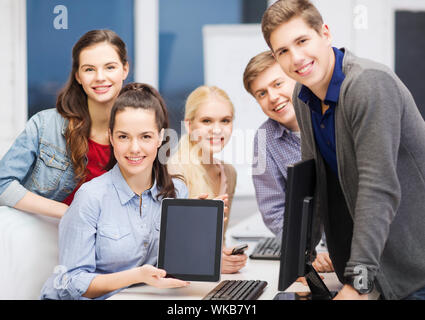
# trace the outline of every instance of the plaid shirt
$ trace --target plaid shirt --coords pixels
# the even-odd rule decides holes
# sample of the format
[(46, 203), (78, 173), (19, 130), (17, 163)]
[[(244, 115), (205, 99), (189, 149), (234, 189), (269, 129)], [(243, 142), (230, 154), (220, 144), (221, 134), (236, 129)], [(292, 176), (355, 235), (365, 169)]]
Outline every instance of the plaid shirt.
[[(258, 207), (262, 215), (265, 225), (276, 235), (280, 234), (283, 228), (283, 220), (285, 205), (285, 196), (287, 173), (287, 166), (301, 160), (301, 142), (299, 137), (281, 124), (274, 120), (268, 119), (258, 129), (254, 138), (254, 158), (252, 168), (252, 176), (255, 189)], [(265, 170), (259, 168), (264, 161), (258, 160), (265, 155)]]

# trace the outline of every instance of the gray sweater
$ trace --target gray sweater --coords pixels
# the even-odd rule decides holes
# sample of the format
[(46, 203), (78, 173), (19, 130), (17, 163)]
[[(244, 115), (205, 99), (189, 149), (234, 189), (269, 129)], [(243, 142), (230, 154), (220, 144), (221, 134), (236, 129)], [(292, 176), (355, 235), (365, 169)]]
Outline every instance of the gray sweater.
[[(348, 51), (343, 49), (345, 53), (343, 61), (343, 71), (346, 77), (342, 84), (335, 113), (336, 150), (338, 166), (338, 175), (343, 193), (354, 225), (350, 257), (345, 270), (345, 276), (353, 275), (355, 266), (361, 264), (367, 267), (369, 278), (374, 280), (377, 286), (387, 299), (400, 299), (425, 286), (425, 124), (409, 91), (396, 75), (384, 65), (354, 56)], [(316, 202), (314, 226), (316, 238), (320, 235), (319, 228), (322, 217), (326, 214), (327, 201), (326, 173), (323, 159), (318, 151), (315, 142), (309, 107), (297, 97), (302, 85), (297, 83), (293, 97), (295, 109), (301, 132), (303, 159), (315, 158), (317, 174)]]

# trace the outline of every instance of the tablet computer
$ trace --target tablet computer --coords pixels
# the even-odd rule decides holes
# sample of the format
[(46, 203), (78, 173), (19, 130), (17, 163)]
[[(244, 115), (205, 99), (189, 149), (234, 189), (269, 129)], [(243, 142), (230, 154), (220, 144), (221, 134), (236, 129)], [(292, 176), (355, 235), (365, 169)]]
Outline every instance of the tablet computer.
[(223, 234), (224, 202), (220, 200), (182, 199), (171, 199), (167, 198), (162, 200), (158, 261), (158, 267), (165, 270), (168, 276), (188, 281), (208, 281), (215, 282), (220, 280), (222, 242)]

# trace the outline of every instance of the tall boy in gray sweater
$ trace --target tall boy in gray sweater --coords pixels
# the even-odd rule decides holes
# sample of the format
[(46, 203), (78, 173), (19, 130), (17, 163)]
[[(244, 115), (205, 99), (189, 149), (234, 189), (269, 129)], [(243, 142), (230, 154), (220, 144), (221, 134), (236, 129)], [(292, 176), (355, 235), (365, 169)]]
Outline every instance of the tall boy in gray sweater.
[(340, 49), (331, 47), (331, 33), (317, 9), (307, 0), (280, 0), (268, 8), (263, 17), (262, 26), (263, 34), (276, 59), (286, 74), (298, 82), (294, 91), (293, 102), (301, 133), (302, 159), (315, 158), (317, 178), (314, 225), (316, 235), (320, 223), (324, 224), (329, 252), (339, 279), (344, 285), (335, 299), (365, 299), (378, 296), (387, 299), (425, 299), (425, 189), (425, 124), (409, 91), (395, 74), (385, 66), (356, 56), (344, 48)]

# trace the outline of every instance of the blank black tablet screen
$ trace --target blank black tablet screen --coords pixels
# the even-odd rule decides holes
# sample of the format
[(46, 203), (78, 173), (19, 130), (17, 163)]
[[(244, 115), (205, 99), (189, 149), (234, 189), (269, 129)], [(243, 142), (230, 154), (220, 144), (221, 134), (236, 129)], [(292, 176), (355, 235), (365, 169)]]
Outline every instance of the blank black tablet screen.
[(218, 211), (216, 207), (176, 206), (169, 205), (166, 223), (166, 231), (164, 264), (163, 268), (170, 274), (214, 275), (215, 259), (217, 236), (217, 219)]

